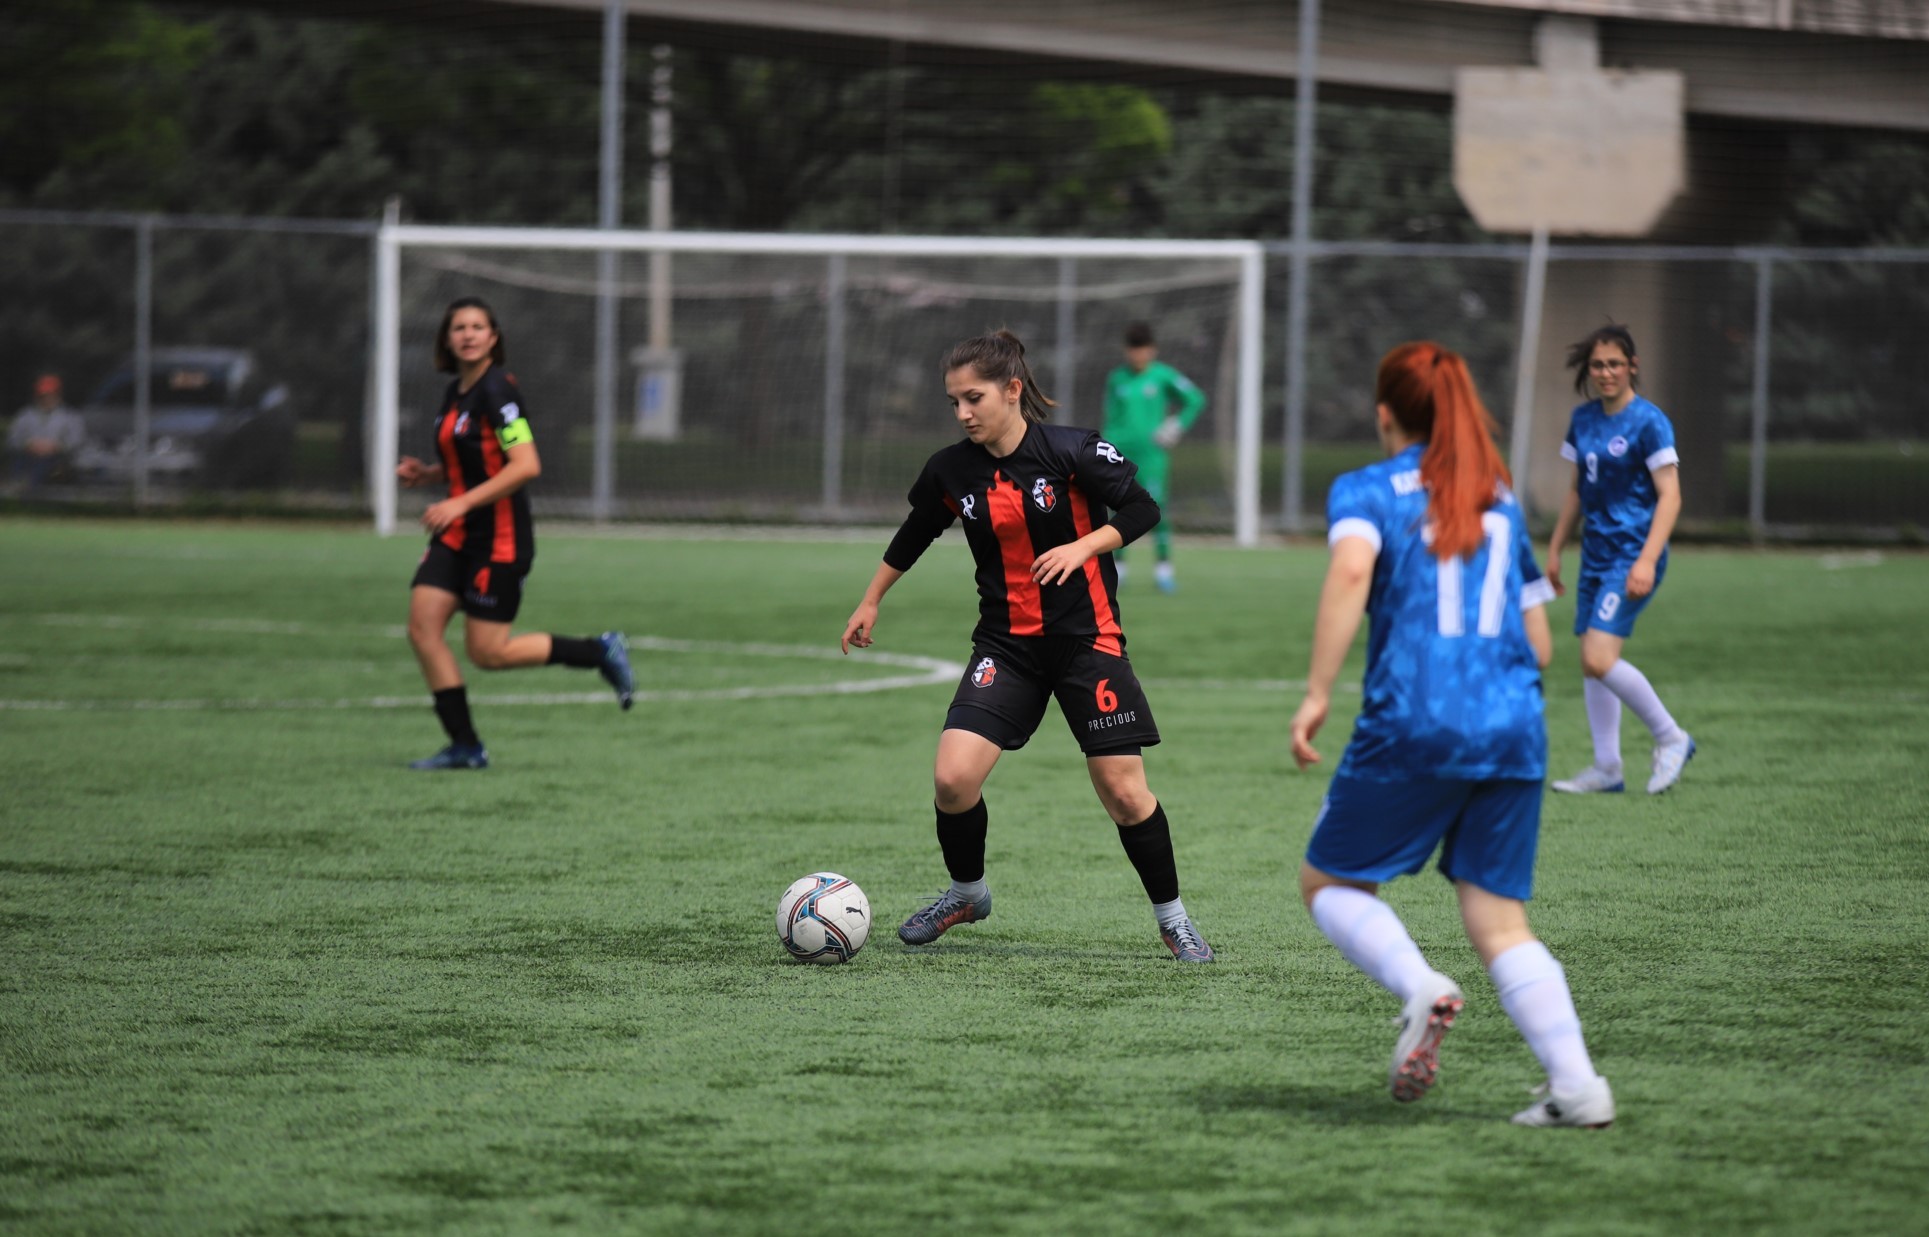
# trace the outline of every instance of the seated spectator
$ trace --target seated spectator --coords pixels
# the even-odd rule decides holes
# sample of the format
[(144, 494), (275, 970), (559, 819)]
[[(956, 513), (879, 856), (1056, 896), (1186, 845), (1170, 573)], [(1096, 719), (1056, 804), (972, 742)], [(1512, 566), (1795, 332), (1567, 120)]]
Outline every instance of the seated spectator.
[(16, 415), (7, 437), (11, 479), (25, 489), (30, 490), (60, 477), (84, 438), (84, 425), (81, 417), (63, 403), (61, 378), (52, 374), (44, 374), (37, 379), (34, 388), (34, 400)]

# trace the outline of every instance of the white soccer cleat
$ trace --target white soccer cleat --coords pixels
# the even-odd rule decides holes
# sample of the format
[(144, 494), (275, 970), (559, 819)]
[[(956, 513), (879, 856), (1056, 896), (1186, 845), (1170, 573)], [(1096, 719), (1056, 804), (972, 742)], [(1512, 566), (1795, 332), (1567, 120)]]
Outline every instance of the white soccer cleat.
[(1676, 740), (1656, 745), (1652, 759), (1652, 773), (1646, 788), (1649, 794), (1660, 794), (1677, 783), (1688, 760), (1695, 755), (1697, 749), (1694, 739), (1683, 730)]
[(1404, 1103), (1419, 1100), (1431, 1089), (1437, 1078), (1439, 1045), (1464, 1005), (1464, 997), (1457, 984), (1448, 977), (1436, 973), (1434, 983), (1406, 1002), (1401, 1019), (1402, 1028), (1394, 1049), (1389, 1070), (1389, 1085), (1394, 1100)]
[(1576, 794), (1599, 793), (1622, 793), (1625, 788), (1623, 776), (1619, 769), (1611, 771), (1602, 768), (1598, 765), (1591, 765), (1570, 778), (1552, 782), (1552, 789), (1558, 792)]
[(1554, 1091), (1547, 1083), (1535, 1089), (1537, 1099), (1533, 1105), (1511, 1117), (1512, 1123), (1525, 1126), (1544, 1127), (1575, 1127), (1599, 1129), (1609, 1127), (1615, 1116), (1615, 1106), (1610, 1086), (1604, 1077), (1597, 1076), (1581, 1088), (1571, 1093)]

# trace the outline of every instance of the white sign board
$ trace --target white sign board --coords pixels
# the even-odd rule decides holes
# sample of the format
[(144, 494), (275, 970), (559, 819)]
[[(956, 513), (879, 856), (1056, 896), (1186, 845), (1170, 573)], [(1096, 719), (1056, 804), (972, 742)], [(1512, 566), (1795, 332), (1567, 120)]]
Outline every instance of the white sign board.
[(1457, 191), (1481, 226), (1497, 233), (1531, 233), (1540, 228), (1554, 235), (1637, 236), (1647, 233), (1686, 184), (1682, 76), (1672, 71), (1606, 71), (1595, 69), (1462, 68), (1456, 72), (1453, 175)]

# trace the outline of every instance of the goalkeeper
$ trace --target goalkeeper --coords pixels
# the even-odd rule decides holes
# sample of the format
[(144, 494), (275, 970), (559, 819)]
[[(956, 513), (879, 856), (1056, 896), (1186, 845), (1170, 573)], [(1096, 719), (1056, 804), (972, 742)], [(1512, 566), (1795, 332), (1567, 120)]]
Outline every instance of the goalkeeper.
[[(1166, 506), (1170, 463), (1168, 451), (1206, 408), (1207, 396), (1174, 367), (1157, 360), (1156, 340), (1149, 325), (1134, 321), (1123, 334), (1126, 363), (1114, 369), (1107, 379), (1102, 436), (1137, 466), (1139, 480), (1162, 507)], [(1170, 519), (1161, 522), (1154, 531), (1156, 556), (1155, 581), (1161, 592), (1172, 593), (1177, 588), (1170, 555)], [(1126, 574), (1122, 553), (1114, 551), (1121, 582)]]

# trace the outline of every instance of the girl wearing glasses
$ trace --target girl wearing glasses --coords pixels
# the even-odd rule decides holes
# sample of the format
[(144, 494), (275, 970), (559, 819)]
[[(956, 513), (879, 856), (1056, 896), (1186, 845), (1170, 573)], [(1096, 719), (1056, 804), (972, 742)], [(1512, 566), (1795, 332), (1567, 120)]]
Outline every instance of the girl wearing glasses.
[(1636, 393), (1639, 359), (1628, 328), (1610, 323), (1573, 344), (1567, 358), (1578, 392), (1597, 396), (1575, 409), (1560, 453), (1575, 465), (1575, 484), (1565, 498), (1549, 544), (1546, 576), (1560, 595), (1561, 550), (1585, 518), (1575, 624), (1580, 639), (1586, 709), (1595, 753), (1593, 764), (1571, 778), (1552, 783), (1554, 790), (1572, 794), (1624, 791), (1619, 735), (1622, 705), (1632, 709), (1650, 731), (1654, 744), (1648, 794), (1659, 794), (1674, 785), (1697, 748), (1692, 737), (1678, 725), (1646, 677), (1621, 655), (1636, 620), (1666, 576), (1668, 542), (1682, 506), (1672, 423), (1656, 405)]

